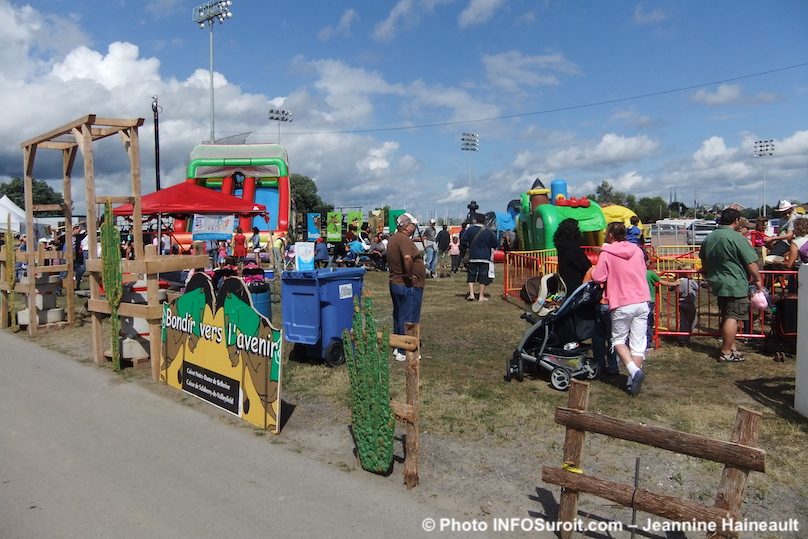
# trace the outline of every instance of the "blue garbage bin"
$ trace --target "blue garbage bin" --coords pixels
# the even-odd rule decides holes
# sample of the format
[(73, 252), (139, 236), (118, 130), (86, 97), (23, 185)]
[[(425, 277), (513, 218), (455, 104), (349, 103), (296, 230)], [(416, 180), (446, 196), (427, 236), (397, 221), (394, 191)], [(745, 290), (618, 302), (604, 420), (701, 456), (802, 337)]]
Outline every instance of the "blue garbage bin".
[(271, 291), (268, 284), (261, 282), (249, 283), (248, 287), (255, 310), (271, 321), (272, 316), (271, 307)]
[(331, 366), (337, 366), (345, 361), (342, 337), (343, 330), (351, 328), (352, 324), (354, 297), (361, 297), (365, 268), (323, 268), (304, 271), (286, 271), (282, 273), (281, 305), (285, 338), (288, 342), (299, 344), (310, 355), (318, 356)]

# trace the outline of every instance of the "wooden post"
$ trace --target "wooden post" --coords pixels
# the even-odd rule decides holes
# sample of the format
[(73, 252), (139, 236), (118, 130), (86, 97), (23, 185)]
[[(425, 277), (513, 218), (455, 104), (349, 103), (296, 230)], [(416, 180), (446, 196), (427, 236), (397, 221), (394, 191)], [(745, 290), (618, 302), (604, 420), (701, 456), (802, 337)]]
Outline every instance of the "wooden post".
[(33, 167), (37, 146), (34, 145), (24, 148), (24, 194), (26, 217), (26, 252), (28, 256), (28, 261), (26, 265), (26, 275), (28, 282), (27, 305), (29, 318), (28, 333), (31, 337), (37, 333), (38, 319), (36, 308), (36, 284), (37, 274), (36, 270), (37, 260), (35, 253), (36, 243), (33, 212)]
[[(10, 287), (11, 281), (10, 277), (6, 271), (6, 258), (10, 250), (14, 249), (13, 242), (11, 245), (7, 244), (0, 248), (0, 285), (4, 285), (0, 289), (0, 330), (9, 327), (9, 324), (13, 325), (14, 321), (9, 318), (16, 315), (16, 313), (9, 313), (10, 305), (10, 301), (9, 294), (15, 293)], [(12, 267), (10, 271), (15, 271)]]
[[(160, 377), (160, 367), (162, 350), (161, 347), (161, 321), (158, 319), (148, 319), (147, 321), (149, 328), (150, 359), (151, 373), (153, 380), (158, 381)], [(146, 274), (147, 290), (147, 301), (148, 305), (158, 305), (159, 283), (158, 274)], [(157, 257), (157, 247), (153, 245), (147, 245), (145, 248), (146, 259), (152, 259)]]
[[(581, 469), (581, 456), (585, 434), (585, 431), (568, 428), (566, 429), (563, 453), (563, 463), (566, 467), (574, 469)], [(561, 493), (558, 518), (559, 522), (573, 522), (577, 514), (578, 491), (567, 488), (563, 488)], [(570, 391), (568, 405), (569, 409), (586, 410), (588, 406), (589, 384), (573, 379)], [(573, 531), (560, 531), (560, 538), (569, 539)]]
[(412, 409), (412, 420), (406, 423), (406, 435), (404, 473), (404, 482), (409, 490), (419, 484), (418, 465), (420, 448), (419, 429), (420, 422), (419, 415), (420, 353), (420, 325), (408, 323), (405, 326), (407, 335), (416, 339), (416, 349), (406, 351), (406, 402)]
[[(87, 231), (88, 237), (89, 259), (94, 260), (98, 259), (97, 219), (94, 176), (94, 161), (92, 145), (92, 135), (90, 123), (85, 123), (78, 128), (74, 128), (72, 131), (83, 157), (85, 181), (85, 190), (87, 209)], [(106, 360), (103, 353), (101, 313), (92, 311), (91, 316), (92, 338), (92, 347), (93, 358), (96, 364), (104, 364)], [(90, 296), (91, 300), (100, 300), (100, 285), (99, 272), (89, 272)], [(94, 118), (87, 121), (94, 121)]]
[[(744, 492), (747, 484), (749, 470), (728, 464), (723, 471), (715, 502), (715, 507), (728, 510), (734, 515), (740, 516)], [(757, 444), (759, 428), (762, 420), (762, 414), (739, 406), (730, 440), (732, 442), (748, 446), (753, 446)], [(713, 537), (735, 537), (734, 533), (719, 531)]]
[[(72, 170), (77, 152), (77, 147), (73, 146), (69, 148), (62, 150), (63, 172), (63, 197), (64, 201), (63, 212), (65, 219), (65, 242), (67, 243), (72, 234), (72, 207), (73, 203), (72, 198), (71, 180)], [(70, 325), (75, 325), (75, 290), (78, 286), (75, 282), (75, 273), (74, 264), (76, 247), (74, 245), (73, 249), (66, 249), (66, 262), (68, 266), (67, 275), (63, 283), (63, 288), (66, 294), (66, 308), (67, 320)], [(82, 249), (79, 245), (78, 250)]]

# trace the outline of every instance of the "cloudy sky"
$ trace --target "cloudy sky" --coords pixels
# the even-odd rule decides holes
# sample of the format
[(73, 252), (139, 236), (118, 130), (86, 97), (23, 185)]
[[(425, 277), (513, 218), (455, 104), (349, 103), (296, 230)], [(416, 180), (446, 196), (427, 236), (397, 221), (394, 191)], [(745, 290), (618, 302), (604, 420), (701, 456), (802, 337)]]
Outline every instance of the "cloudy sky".
[[(808, 1), (697, 1), (409, 0), (387, 1), (233, 0), (231, 20), (215, 27), (215, 132), (217, 139), (250, 132), (248, 142), (277, 142), (279, 126), (266, 115), (275, 106), (294, 112), (294, 122), (280, 126), (280, 142), (288, 147), (291, 171), (314, 178), (322, 197), (337, 206), (404, 207), (422, 217), (459, 215), (471, 198), (485, 210), (501, 211), (536, 179), (567, 179), (571, 196), (586, 195), (604, 180), (634, 195), (669, 197), (673, 190), (687, 205), (737, 202), (757, 208), (763, 201), (763, 160), (753, 157), (754, 140), (774, 139), (775, 155), (765, 159), (767, 203), (783, 198), (808, 201)], [(6, 102), (0, 132), (0, 182), (22, 174), (21, 142), (84, 115), (147, 119), (140, 131), (144, 193), (154, 191), (153, 94), (160, 98), (161, 185), (181, 183), (191, 147), (209, 138), (209, 32), (192, 23), (192, 8), (202, 1), (160, 0), (38, 0), (30, 3), (0, 0), (0, 90)], [(96, 143), (96, 172), (100, 193), (122, 194), (127, 184), (128, 164), (118, 139)], [(61, 190), (59, 153), (42, 149), (37, 158), (35, 176)], [(479, 133), (479, 152), (460, 151), (462, 132)], [(80, 211), (84, 199), (78, 164), (74, 192)]]

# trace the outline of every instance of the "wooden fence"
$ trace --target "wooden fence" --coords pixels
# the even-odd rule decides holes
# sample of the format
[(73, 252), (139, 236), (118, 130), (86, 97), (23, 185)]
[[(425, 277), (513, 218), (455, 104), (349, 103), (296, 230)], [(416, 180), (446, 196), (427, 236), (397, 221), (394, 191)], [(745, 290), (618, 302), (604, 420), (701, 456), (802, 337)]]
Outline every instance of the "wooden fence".
[(390, 405), (397, 419), (405, 423), (404, 470), (404, 482), (408, 489), (415, 487), (419, 484), (418, 466), (420, 447), (419, 427), (420, 423), (419, 417), (420, 399), (419, 393), (420, 379), (420, 324), (406, 323), (407, 335), (391, 334), (389, 338), (390, 346), (406, 352), (405, 375), (405, 403), (391, 401)]
[[(765, 451), (756, 447), (762, 417), (760, 413), (739, 407), (729, 442), (657, 427), (649, 426), (617, 419), (587, 411), (590, 384), (573, 380), (567, 407), (557, 407), (555, 418), (557, 423), (566, 427), (562, 468), (542, 467), (542, 481), (562, 487), (558, 521), (572, 523), (576, 518), (579, 493), (588, 493), (640, 511), (653, 514), (673, 521), (714, 523), (717, 529), (710, 537), (738, 537), (736, 532), (722, 528), (724, 522), (739, 518), (749, 471), (765, 472)], [(656, 493), (627, 484), (609, 481), (585, 474), (581, 471), (583, 445), (586, 432), (592, 432), (725, 464), (714, 505), (709, 506), (671, 496)], [(561, 538), (570, 538), (573, 531), (561, 532)]]

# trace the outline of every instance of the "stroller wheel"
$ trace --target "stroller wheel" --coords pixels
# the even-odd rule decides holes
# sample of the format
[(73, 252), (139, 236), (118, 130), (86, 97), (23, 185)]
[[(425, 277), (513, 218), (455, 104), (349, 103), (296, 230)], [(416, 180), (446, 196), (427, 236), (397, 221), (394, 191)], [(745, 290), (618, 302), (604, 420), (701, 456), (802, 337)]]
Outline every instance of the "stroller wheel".
[(553, 388), (560, 391), (565, 391), (570, 388), (571, 379), (571, 375), (565, 368), (557, 367), (552, 370), (550, 377), (550, 381)]
[(514, 357), (506, 361), (506, 368), (505, 372), (504, 379), (507, 382), (514, 378), (521, 383), (523, 380), (523, 359), (516, 354), (514, 354)]
[(593, 361), (589, 361), (585, 364), (586, 374), (586, 378), (589, 380), (593, 380), (599, 377), (600, 371), (600, 366)]

